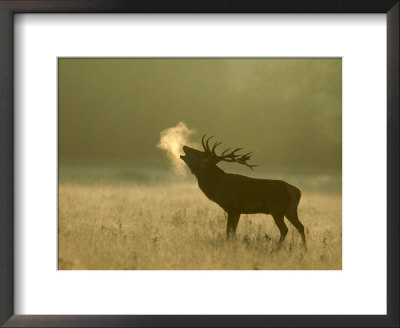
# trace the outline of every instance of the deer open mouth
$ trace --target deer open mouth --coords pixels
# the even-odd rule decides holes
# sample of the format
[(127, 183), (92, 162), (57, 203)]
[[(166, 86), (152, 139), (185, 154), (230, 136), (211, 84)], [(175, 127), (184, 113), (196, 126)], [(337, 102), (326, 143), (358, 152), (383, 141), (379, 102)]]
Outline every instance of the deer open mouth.
[(185, 150), (186, 146), (184, 146), (182, 147), (184, 154), (185, 155), (180, 155), (180, 159), (182, 159), (182, 160), (186, 158), (186, 151)]

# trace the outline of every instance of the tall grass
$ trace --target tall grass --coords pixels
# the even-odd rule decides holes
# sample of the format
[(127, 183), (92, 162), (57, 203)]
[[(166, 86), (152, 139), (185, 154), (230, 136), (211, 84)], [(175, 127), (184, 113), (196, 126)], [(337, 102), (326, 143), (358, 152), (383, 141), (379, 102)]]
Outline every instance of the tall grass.
[(242, 215), (239, 224), (236, 239), (226, 240), (225, 233), (227, 220), (224, 211), (205, 197), (195, 183), (183, 182), (179, 183), (135, 184), (94, 184), (70, 182), (61, 180), (59, 187), (59, 269), (108, 269), (117, 270), (178, 269), (182, 270), (193, 269), (223, 270), (228, 269), (262, 270), (271, 269), (341, 269), (342, 261), (341, 194), (332, 192), (328, 193), (304, 191), (299, 207), (299, 216), (306, 228), (308, 251), (304, 252), (299, 234), (288, 221), (289, 233), (282, 248), (278, 251), (279, 230), (275, 225), (271, 216), (261, 215)]

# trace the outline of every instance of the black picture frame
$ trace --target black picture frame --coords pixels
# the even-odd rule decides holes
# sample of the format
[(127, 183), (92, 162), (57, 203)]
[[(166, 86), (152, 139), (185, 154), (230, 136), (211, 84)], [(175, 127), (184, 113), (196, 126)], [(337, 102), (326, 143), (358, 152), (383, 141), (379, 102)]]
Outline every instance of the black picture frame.
[[(26, 1), (14, 0), (0, 0), (0, 323), (6, 327), (133, 327), (167, 326), (186, 327), (210, 326), (283, 327), (399, 327), (399, 162), (399, 1), (393, 0), (222, 0), (93, 0), (86, 1), (72, 0), (30, 0)], [(387, 17), (387, 248), (387, 315), (257, 315), (253, 316), (207, 315), (119, 315), (115, 316), (111, 315), (14, 315), (13, 278), (13, 241), (14, 146), (13, 95), (13, 16), (18, 13), (385, 13)]]

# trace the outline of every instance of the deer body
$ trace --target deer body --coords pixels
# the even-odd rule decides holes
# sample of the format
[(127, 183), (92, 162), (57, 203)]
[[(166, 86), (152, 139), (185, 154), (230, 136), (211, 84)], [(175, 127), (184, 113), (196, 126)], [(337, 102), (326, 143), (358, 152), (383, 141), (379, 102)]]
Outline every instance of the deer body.
[(288, 229), (284, 221), (284, 215), (294, 225), (301, 235), (304, 246), (306, 246), (304, 227), (298, 218), (297, 207), (301, 197), (301, 193), (298, 188), (280, 180), (258, 179), (247, 177), (242, 175), (226, 173), (215, 164), (226, 157), (228, 162), (237, 162), (252, 168), (253, 166), (246, 163), (249, 158), (248, 154), (244, 155), (234, 155), (238, 149), (224, 157), (215, 155), (216, 143), (211, 151), (207, 141), (206, 145), (203, 141), (205, 152), (203, 152), (186, 146), (182, 147), (186, 155), (181, 157), (189, 167), (192, 172), (197, 178), (199, 187), (209, 199), (213, 201), (223, 208), (228, 215), (227, 232), (228, 237), (235, 234), (239, 219), (241, 214), (254, 214), (258, 213), (271, 214), (280, 231), (281, 236), (278, 244), (281, 245), (287, 235)]
[(240, 175), (227, 173), (218, 167), (217, 169), (211, 169), (206, 172), (195, 174), (200, 188), (208, 198), (216, 203), (224, 209), (227, 213), (234, 212), (242, 214), (252, 214), (259, 213), (270, 214), (277, 211), (281, 208), (287, 207), (290, 201), (290, 195), (288, 191), (289, 187), (296, 188), (283, 181), (273, 180), (256, 179)]

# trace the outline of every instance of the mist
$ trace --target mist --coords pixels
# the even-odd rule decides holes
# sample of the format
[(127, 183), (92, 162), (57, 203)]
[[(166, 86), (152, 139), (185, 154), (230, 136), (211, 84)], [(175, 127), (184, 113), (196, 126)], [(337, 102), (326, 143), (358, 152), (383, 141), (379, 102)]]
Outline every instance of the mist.
[[(203, 134), (214, 135), (216, 140), (221, 141), (228, 147), (242, 147), (249, 151), (254, 151), (253, 162), (260, 165), (257, 171), (276, 169), (290, 171), (341, 172), (342, 110), (341, 59), (139, 59), (135, 58), (87, 59), (60, 58), (59, 63), (59, 160), (61, 165), (73, 161), (125, 161), (131, 163), (152, 163), (166, 169), (182, 173), (184, 169), (181, 162), (172, 160), (187, 137), (198, 144)], [(181, 139), (175, 136), (171, 142), (168, 130), (179, 122), (184, 122), (188, 128)]]

